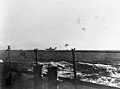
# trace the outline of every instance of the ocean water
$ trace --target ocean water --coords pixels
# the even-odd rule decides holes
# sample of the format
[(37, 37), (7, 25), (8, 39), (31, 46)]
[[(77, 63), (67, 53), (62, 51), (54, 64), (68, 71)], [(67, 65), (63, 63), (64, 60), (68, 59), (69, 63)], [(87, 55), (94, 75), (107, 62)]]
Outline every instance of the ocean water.
[[(84, 81), (93, 83), (105, 85), (110, 86), (119, 87), (120, 89), (120, 67), (115, 65), (111, 65), (99, 64), (95, 64), (80, 62), (76, 62), (77, 75), (77, 79), (81, 80), (79, 81)], [(70, 78), (72, 79), (74, 75), (73, 74), (73, 67), (72, 63), (70, 63), (65, 61), (62, 61), (58, 62), (40, 62), (38, 63), (43, 65), (43, 74), (47, 74), (47, 67), (50, 66), (54, 66), (58, 67), (58, 76), (61, 77)]]

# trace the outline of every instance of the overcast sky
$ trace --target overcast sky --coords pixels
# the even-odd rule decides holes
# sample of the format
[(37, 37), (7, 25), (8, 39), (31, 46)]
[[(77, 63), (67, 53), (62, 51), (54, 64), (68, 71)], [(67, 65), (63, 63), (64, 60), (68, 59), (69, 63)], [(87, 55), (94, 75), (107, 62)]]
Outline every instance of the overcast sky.
[[(69, 49), (73, 48), (80, 49), (101, 49), (105, 50), (108, 49), (110, 50), (115, 49), (120, 50), (120, 0), (0, 0), (0, 49), (6, 49), (7, 45), (11, 45), (11, 49), (35, 49), (33, 48), (43, 49), (51, 47), (56, 47), (59, 49)], [(65, 48), (65, 43), (70, 44), (66, 47)]]

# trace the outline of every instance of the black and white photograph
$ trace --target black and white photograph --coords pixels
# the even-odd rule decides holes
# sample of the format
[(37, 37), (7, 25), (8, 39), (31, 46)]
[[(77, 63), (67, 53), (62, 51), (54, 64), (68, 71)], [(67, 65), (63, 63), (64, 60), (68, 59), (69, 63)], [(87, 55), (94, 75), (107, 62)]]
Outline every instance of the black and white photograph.
[(0, 0), (0, 89), (120, 89), (120, 0)]

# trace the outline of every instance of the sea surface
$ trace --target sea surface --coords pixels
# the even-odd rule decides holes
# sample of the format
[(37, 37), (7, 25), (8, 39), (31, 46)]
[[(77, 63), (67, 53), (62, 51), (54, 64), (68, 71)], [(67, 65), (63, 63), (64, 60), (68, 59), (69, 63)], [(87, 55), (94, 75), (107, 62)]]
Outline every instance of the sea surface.
[[(120, 66), (118, 65), (112, 65), (98, 64), (94, 64), (82, 62), (76, 62), (77, 75), (77, 79), (81, 80), (79, 81), (84, 81), (93, 83), (100, 84), (104, 85), (117, 87), (120, 88)], [(63, 61), (59, 61), (61, 62), (40, 62), (38, 63), (43, 65), (43, 74), (47, 74), (47, 67), (50, 66), (54, 66), (58, 67), (58, 76), (61, 77), (70, 78), (72, 79), (74, 75), (73, 74), (73, 64), (69, 62)]]

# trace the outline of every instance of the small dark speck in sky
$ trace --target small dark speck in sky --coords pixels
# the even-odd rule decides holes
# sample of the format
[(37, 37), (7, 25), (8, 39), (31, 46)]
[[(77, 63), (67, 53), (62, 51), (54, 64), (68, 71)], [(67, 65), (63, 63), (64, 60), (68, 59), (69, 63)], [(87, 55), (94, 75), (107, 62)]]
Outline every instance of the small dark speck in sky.
[(87, 30), (83, 27), (82, 30), (85, 31)]
[(95, 19), (98, 19), (98, 16), (95, 16)]
[(80, 19), (77, 19), (77, 23), (80, 23)]
[(66, 43), (65, 46), (66, 47), (70, 45)]

